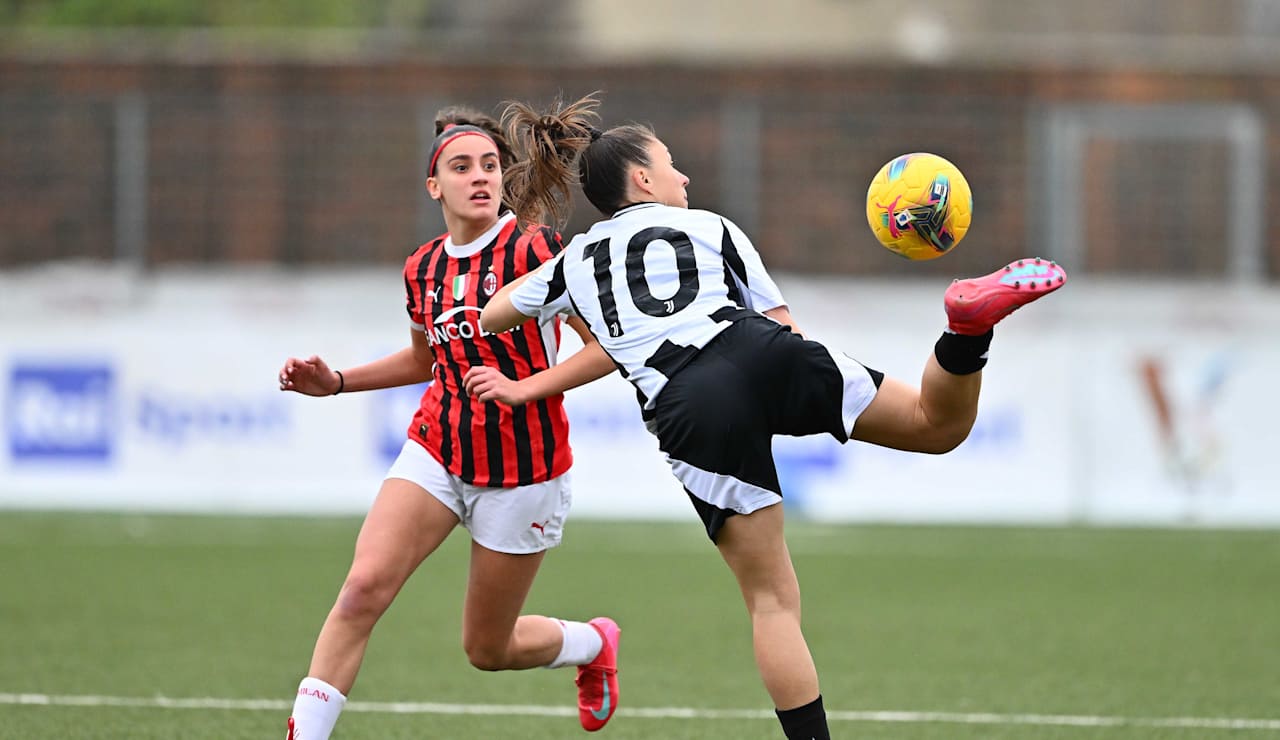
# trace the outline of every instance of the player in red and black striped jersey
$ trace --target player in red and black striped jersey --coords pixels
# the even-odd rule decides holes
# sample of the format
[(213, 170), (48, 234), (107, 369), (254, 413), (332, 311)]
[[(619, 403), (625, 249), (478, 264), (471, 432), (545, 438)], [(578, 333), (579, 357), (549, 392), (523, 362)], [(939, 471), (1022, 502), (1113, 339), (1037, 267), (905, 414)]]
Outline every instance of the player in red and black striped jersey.
[[(460, 523), (472, 534), (471, 564), (463, 615), (463, 645), (471, 664), (486, 671), (571, 666), (615, 670), (619, 629), (608, 617), (581, 623), (520, 613), (546, 550), (559, 544), (570, 501), (567, 472), (572, 462), (562, 391), (598, 378), (616, 369), (578, 319), (569, 321), (584, 340), (584, 350), (557, 364), (561, 323), (532, 320), (496, 335), (479, 330), (479, 314), (491, 295), (553, 257), (563, 248), (558, 234), (547, 228), (523, 228), (503, 208), (503, 169), (512, 162), (497, 122), (483, 114), (455, 109), (439, 117), (428, 170), (427, 192), (440, 203), (449, 232), (421, 246), (406, 261), (404, 275), (412, 343), (400, 352), (344, 371), (333, 370), (320, 357), (289, 358), (280, 374), (280, 389), (319, 396), (429, 382), (403, 448), (389, 471), (360, 531), (350, 572), (316, 642), (308, 674), (300, 684), (289, 724), (289, 740), (327, 740), (354, 682), (373, 627), (412, 573)], [(462, 379), (475, 368), (490, 368), (484, 400), (467, 393)], [(590, 718), (595, 730), (604, 725), (617, 701), (616, 694)]]
[(518, 406), (482, 401), (465, 393), (462, 380), (470, 367), (492, 366), (508, 378), (522, 378), (548, 369), (555, 363), (560, 334), (559, 320), (541, 324), (532, 320), (502, 334), (489, 334), (479, 329), (479, 312), (497, 290), (551, 258), (563, 248), (558, 234), (548, 228), (523, 230), (508, 212), (482, 238), (460, 248), (446, 234), (420, 247), (406, 262), (404, 272), (408, 310), (414, 330), (425, 333), (434, 360), (433, 381), (411, 423), (408, 436), (421, 444), (453, 474), (471, 484), (494, 487), (511, 487), (546, 481), (567, 472), (572, 462), (561, 395)]

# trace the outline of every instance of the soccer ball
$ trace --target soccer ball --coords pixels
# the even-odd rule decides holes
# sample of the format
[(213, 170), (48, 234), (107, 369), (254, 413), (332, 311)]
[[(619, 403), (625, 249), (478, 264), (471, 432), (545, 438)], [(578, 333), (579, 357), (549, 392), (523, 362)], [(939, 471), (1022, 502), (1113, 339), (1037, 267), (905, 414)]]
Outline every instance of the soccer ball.
[(930, 260), (945, 254), (961, 241), (970, 225), (972, 209), (972, 197), (970, 187), (959, 169), (945, 158), (929, 153), (911, 153), (896, 157), (884, 165), (873, 179), (868, 190), (866, 209), (869, 224), (878, 241), (891, 251), (910, 260)]

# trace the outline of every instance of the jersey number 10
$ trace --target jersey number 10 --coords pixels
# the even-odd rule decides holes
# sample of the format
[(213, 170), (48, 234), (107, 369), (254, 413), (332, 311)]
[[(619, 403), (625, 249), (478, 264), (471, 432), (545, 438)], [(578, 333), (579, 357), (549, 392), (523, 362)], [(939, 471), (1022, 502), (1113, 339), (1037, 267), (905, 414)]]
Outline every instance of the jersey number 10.
[[(626, 269), (626, 283), (633, 305), (644, 314), (659, 318), (666, 317), (682, 310), (692, 303), (699, 290), (699, 278), (692, 242), (684, 232), (666, 227), (649, 227), (635, 234), (628, 242), (625, 261)], [(610, 238), (587, 245), (584, 250), (584, 260), (592, 260), (601, 308), (611, 338), (625, 334), (618, 312), (618, 306), (611, 279), (612, 257), (610, 251)], [(679, 286), (674, 295), (665, 299), (656, 298), (651, 292), (645, 270), (645, 256), (650, 246), (659, 241), (668, 243), (674, 250)]]

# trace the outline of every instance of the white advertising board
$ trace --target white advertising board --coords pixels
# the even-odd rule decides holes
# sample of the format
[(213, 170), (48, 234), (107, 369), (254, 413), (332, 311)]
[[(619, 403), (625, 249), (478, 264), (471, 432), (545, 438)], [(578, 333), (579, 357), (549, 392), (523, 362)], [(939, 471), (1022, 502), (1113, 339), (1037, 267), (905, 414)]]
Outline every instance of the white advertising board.
[[(123, 509), (217, 512), (356, 513), (364, 512), (404, 435), (421, 388), (406, 388), (317, 399), (278, 392), (275, 377), (286, 356), (319, 353), (340, 368), (401, 348), (409, 337), (398, 274), (386, 272), (300, 275), (169, 274), (140, 279), (63, 272), (0, 277), (0, 507)], [(943, 456), (912, 454), (823, 438), (779, 439), (774, 447), (789, 503), (796, 515), (839, 521), (1280, 526), (1280, 456), (1273, 454), (1280, 401), (1265, 382), (1280, 375), (1280, 302), (1275, 293), (1225, 294), (1210, 287), (1103, 286), (1077, 282), (998, 328), (975, 428), (965, 444)], [(569, 393), (577, 517), (690, 518), (693, 511), (642, 424), (631, 387), (615, 376)], [(915, 383), (942, 325), (939, 285), (787, 279), (781, 283), (805, 332), (892, 376)]]

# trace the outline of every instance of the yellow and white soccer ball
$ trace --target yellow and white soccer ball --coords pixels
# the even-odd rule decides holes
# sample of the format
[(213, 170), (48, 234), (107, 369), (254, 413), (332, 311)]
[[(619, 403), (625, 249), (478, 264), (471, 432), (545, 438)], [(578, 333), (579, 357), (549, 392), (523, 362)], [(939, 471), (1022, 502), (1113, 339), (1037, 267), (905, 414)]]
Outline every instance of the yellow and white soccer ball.
[(930, 260), (946, 254), (960, 242), (969, 228), (972, 214), (972, 194), (966, 179), (957, 167), (942, 157), (929, 153), (911, 153), (896, 157), (884, 165), (873, 179), (868, 190), (866, 209), (869, 224), (878, 241), (891, 251), (910, 260)]

